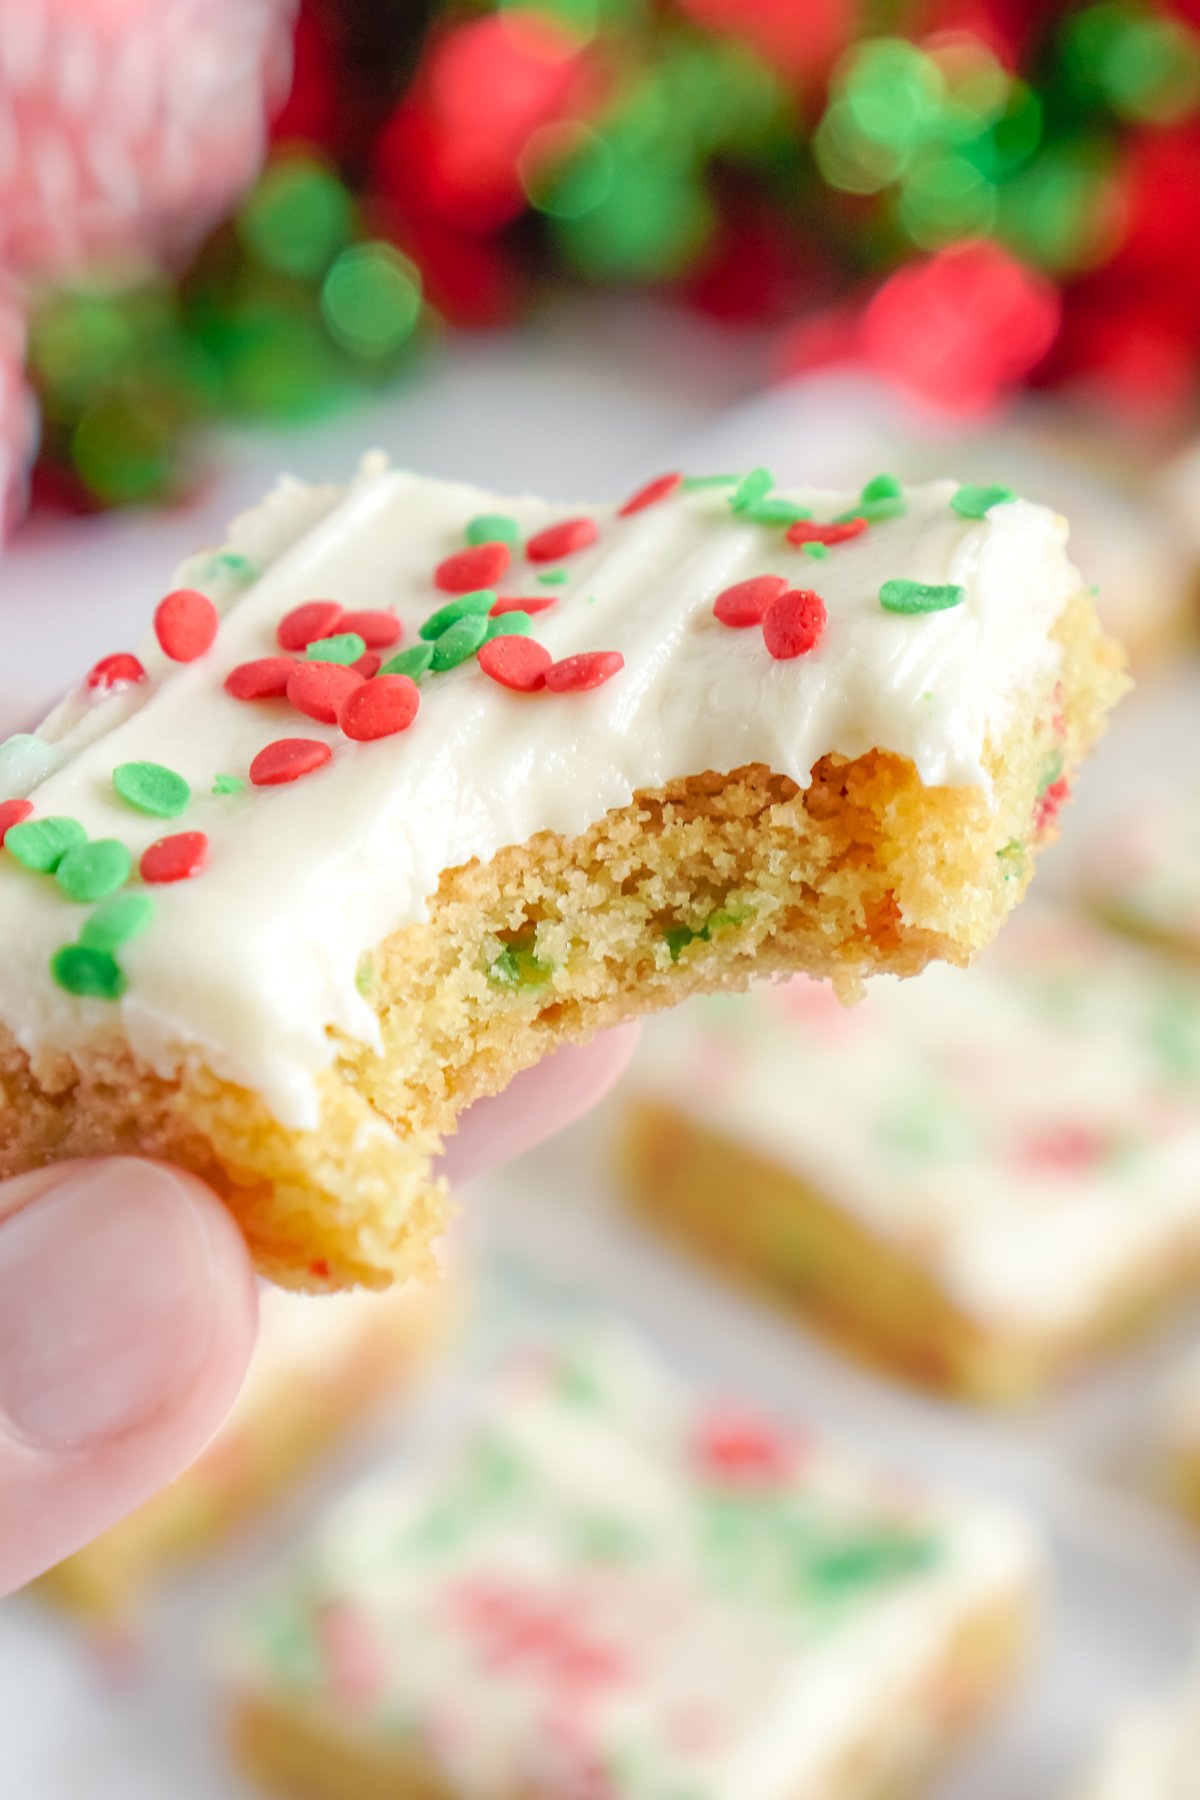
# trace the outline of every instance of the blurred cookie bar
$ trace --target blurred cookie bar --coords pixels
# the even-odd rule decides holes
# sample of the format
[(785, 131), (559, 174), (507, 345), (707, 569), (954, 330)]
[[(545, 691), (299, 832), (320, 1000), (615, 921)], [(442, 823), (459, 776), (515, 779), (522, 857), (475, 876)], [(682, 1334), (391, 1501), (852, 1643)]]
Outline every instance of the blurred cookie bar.
[(641, 1215), (704, 1253), (721, 1271), (749, 1281), (901, 1373), (982, 1401), (1023, 1399), (1144, 1324), (1200, 1279), (1200, 982), (1084, 918), (1043, 906), (1027, 908), (969, 976), (944, 968), (917, 984), (878, 982), (860, 1006), (845, 1011), (818, 985), (802, 980), (758, 990), (741, 1003), (707, 1000), (651, 1029), (631, 1108), (626, 1159), (630, 1197)]
[(699, 1403), (634, 1342), (600, 1326), (515, 1353), (493, 1380), (480, 1414), (448, 1457), (422, 1473), (381, 1474), (335, 1508), (308, 1544), (244, 1610), (226, 1642), (239, 1762), (267, 1788), (324, 1800), (407, 1794), (426, 1800), (737, 1799), (768, 1790), (843, 1800), (906, 1793), (1006, 1691), (1029, 1627), (1039, 1559), (1024, 1526), (1006, 1514), (926, 1493), (811, 1438), (794, 1439), (743, 1413)]

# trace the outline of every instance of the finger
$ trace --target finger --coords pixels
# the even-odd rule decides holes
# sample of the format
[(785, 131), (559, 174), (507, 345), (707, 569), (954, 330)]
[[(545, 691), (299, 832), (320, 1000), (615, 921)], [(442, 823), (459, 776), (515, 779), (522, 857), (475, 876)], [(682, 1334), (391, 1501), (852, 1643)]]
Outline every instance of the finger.
[(200, 1181), (167, 1165), (129, 1158), (58, 1165), (0, 1186), (0, 1594), (33, 1577), (94, 1536), (181, 1471), (211, 1437), (236, 1396), (252, 1349), (256, 1319), (255, 1285), (243, 1243), (226, 1209)]
[(502, 1094), (479, 1100), (462, 1115), (456, 1136), (448, 1142), (441, 1168), (453, 1185), (460, 1185), (520, 1154), (569, 1125), (593, 1107), (613, 1086), (629, 1063), (638, 1040), (639, 1028), (630, 1024), (605, 1033), (582, 1046), (565, 1045), (534, 1067), (520, 1073)]

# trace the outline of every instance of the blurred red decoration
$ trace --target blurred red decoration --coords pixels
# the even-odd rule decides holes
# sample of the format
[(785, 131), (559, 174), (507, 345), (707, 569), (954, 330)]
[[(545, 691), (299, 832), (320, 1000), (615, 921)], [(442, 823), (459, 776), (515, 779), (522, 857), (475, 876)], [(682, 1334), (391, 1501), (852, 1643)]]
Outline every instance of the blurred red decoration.
[(766, 62), (790, 80), (803, 80), (824, 72), (851, 37), (858, 22), (858, 8), (849, 0), (681, 0), (682, 10), (704, 29), (737, 39), (753, 48)]
[(384, 191), (407, 213), (438, 218), (462, 230), (486, 233), (509, 223), (525, 209), (525, 198), (519, 174), (519, 157), (536, 128), (575, 115), (585, 59), (576, 39), (538, 15), (506, 12), (474, 20), (434, 33), (416, 81), (381, 134), (376, 160)]
[(1059, 321), (1060, 299), (1050, 281), (1023, 266), (995, 243), (983, 242), (940, 252), (926, 261), (906, 266), (889, 277), (867, 305), (862, 318), (860, 341), (866, 362), (923, 398), (961, 412), (984, 411), (1032, 371), (1053, 342)]
[(14, 299), (0, 291), (0, 544), (23, 508), (27, 473), (36, 445), (36, 410), (33, 397), (24, 381), (24, 325), (21, 312)]
[(114, 258), (156, 247), (172, 251), (194, 242), (257, 174), (265, 146), (267, 105), (286, 90), (290, 67), (292, 0), (34, 0), (0, 0), (0, 142), (0, 266), (30, 274), (75, 270), (85, 258)]

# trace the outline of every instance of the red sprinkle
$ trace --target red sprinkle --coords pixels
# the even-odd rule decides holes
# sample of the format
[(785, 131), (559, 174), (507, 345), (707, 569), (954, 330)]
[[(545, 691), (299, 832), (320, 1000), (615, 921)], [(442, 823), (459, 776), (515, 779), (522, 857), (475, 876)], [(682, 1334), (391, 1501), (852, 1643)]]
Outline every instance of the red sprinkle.
[(545, 674), (545, 687), (556, 692), (571, 692), (588, 690), (602, 685), (624, 667), (624, 657), (618, 651), (596, 651), (576, 654), (551, 664)]
[(512, 596), (499, 598), (490, 610), (490, 616), (501, 616), (512, 611), (522, 611), (532, 616), (548, 609), (557, 603), (557, 595), (528, 597)]
[(364, 683), (346, 698), (338, 715), (338, 721), (347, 738), (357, 741), (369, 741), (390, 736), (408, 728), (416, 717), (420, 701), (418, 685), (407, 675), (393, 674)]
[(590, 517), (581, 517), (563, 521), (545, 529), (530, 539), (526, 545), (526, 556), (532, 562), (551, 562), (580, 551), (598, 540), (599, 532), (596, 524)]
[(760, 624), (770, 604), (787, 590), (787, 581), (778, 575), (762, 575), (739, 582), (723, 590), (716, 598), (713, 609), (715, 616), (725, 625), (736, 628), (744, 628)]
[(309, 1272), (315, 1277), (322, 1280), (328, 1280), (331, 1273), (330, 1264), (326, 1258), (317, 1258), (309, 1263)]
[(297, 665), (291, 658), (283, 656), (271, 656), (250, 661), (236, 666), (227, 676), (224, 684), (226, 692), (236, 699), (244, 701), (283, 697), (286, 693), (290, 675)]
[(352, 692), (363, 684), (364, 677), (353, 668), (337, 664), (316, 662), (298, 662), (293, 667), (286, 688), (287, 700), (300, 712), (323, 723), (336, 723), (341, 708)]
[(210, 649), (217, 635), (219, 616), (211, 600), (197, 590), (181, 589), (168, 594), (160, 603), (154, 614), (154, 628), (161, 648), (170, 659), (182, 663), (191, 663)]
[(0, 802), (0, 845), (2, 845), (8, 830), (15, 825), (23, 822), (33, 814), (34, 809), (32, 804), (28, 799), (20, 798)]
[(343, 616), (343, 610), (339, 603), (327, 600), (319, 600), (302, 604), (284, 616), (277, 629), (277, 639), (282, 648), (289, 651), (304, 651), (309, 643), (336, 634)]
[(440, 563), (435, 573), (435, 582), (439, 589), (452, 593), (464, 593), (493, 586), (510, 566), (510, 551), (508, 545), (498, 540), (480, 544), (453, 554)]
[(663, 500), (679, 488), (683, 479), (682, 472), (671, 472), (650, 480), (629, 497), (618, 510), (617, 517), (627, 517)]
[(203, 832), (191, 831), (167, 836), (151, 844), (143, 854), (139, 867), (142, 879), (148, 883), (157, 884), (170, 883), (191, 878), (202, 870), (207, 860), (209, 841)]
[(116, 653), (98, 660), (85, 679), (85, 687), (92, 690), (107, 690), (119, 684), (139, 683), (147, 679), (145, 669), (137, 657), (128, 653)]
[(350, 667), (367, 681), (377, 674), (382, 662), (382, 658), (378, 651), (366, 650)]
[(788, 660), (810, 652), (819, 642), (826, 624), (826, 607), (820, 596), (811, 590), (789, 590), (772, 601), (763, 619), (763, 633), (768, 651), (776, 660)]
[(256, 756), (250, 766), (249, 775), (251, 783), (256, 786), (263, 786), (287, 784), (318, 769), (332, 758), (332, 749), (323, 741), (304, 738), (284, 738), (268, 744)]
[(1035, 811), (1035, 832), (1040, 835), (1055, 821), (1062, 806), (1069, 796), (1070, 790), (1069, 781), (1064, 777), (1051, 784), (1039, 799)]
[(548, 672), (554, 661), (546, 647), (532, 638), (516, 635), (500, 635), (482, 644), (478, 652), (478, 662), (483, 671), (501, 685), (516, 692), (532, 692), (545, 686)]
[(365, 609), (343, 613), (337, 628), (339, 632), (354, 633), (360, 636), (369, 649), (380, 649), (389, 647), (399, 642), (404, 634), (402, 624), (393, 613), (380, 609)]
[(814, 543), (831, 546), (853, 539), (867, 529), (868, 522), (865, 517), (857, 517), (844, 522), (823, 524), (807, 521), (799, 521), (789, 526), (786, 536), (788, 542), (798, 546)]

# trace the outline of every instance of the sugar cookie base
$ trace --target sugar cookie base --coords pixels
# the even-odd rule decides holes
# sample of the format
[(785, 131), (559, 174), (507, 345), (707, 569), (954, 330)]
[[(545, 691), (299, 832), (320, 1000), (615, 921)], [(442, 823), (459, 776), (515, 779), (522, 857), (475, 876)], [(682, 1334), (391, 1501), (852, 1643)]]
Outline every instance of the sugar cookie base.
[(1176, 1254), (1165, 1253), (1152, 1269), (1134, 1269), (1120, 1290), (1109, 1294), (1083, 1322), (1057, 1332), (1035, 1328), (1003, 1330), (964, 1313), (922, 1262), (864, 1226), (791, 1173), (652, 1101), (638, 1100), (630, 1115), (623, 1151), (627, 1195), (638, 1215), (714, 1267), (722, 1276), (752, 1289), (825, 1332), (862, 1360), (924, 1386), (982, 1404), (1024, 1404), (1149, 1326), (1175, 1303), (1194, 1292), (1199, 1271), (1195, 1249), (1181, 1238)]
[[(434, 1160), (461, 1111), (555, 1048), (697, 992), (743, 989), (752, 977), (800, 972), (830, 976), (849, 997), (872, 972), (912, 975), (936, 958), (964, 965), (988, 943), (1030, 879), (1034, 854), (1055, 833), (1038, 800), (1052, 766), (1069, 779), (1125, 685), (1122, 652), (1101, 633), (1090, 598), (1081, 595), (1060, 618), (1061, 680), (1024, 698), (1005, 740), (988, 748), (995, 805), (978, 789), (924, 787), (910, 762), (885, 751), (821, 758), (807, 790), (757, 764), (726, 775), (702, 772), (614, 811), (574, 840), (545, 834), (443, 875), (427, 922), (398, 931), (374, 952), (367, 991), (381, 1018), (382, 1053), (343, 1039), (318, 1083), (321, 1121), (312, 1132), (284, 1128), (259, 1097), (192, 1063), (168, 1081), (141, 1067), (119, 1035), (74, 1057), (45, 1051), (32, 1059), (0, 1032), (0, 1177), (75, 1155), (137, 1150), (181, 1163), (214, 1184), (239, 1220), (261, 1273), (285, 1285), (316, 1290), (423, 1276), (447, 1208)], [(536, 957), (554, 967), (542, 986), (498, 988), (487, 972), (506, 944), (536, 929)], [(725, 911), (739, 918), (671, 954), (668, 931), (698, 928)]]
[[(1010, 1595), (982, 1603), (951, 1632), (930, 1659), (917, 1659), (905, 1692), (889, 1698), (859, 1737), (846, 1749), (832, 1778), (821, 1785), (821, 1800), (902, 1800), (922, 1792), (960, 1743), (1003, 1701), (1027, 1654), (1034, 1614), (1032, 1594), (1015, 1591)], [(365, 1737), (351, 1738), (333, 1722), (281, 1702), (247, 1698), (235, 1702), (232, 1736), (236, 1759), (248, 1777), (266, 1792), (294, 1796), (296, 1800), (396, 1800), (462, 1800), (430, 1760)], [(552, 1794), (524, 1787), (505, 1800), (553, 1800)], [(796, 1768), (796, 1797), (808, 1793), (803, 1768)]]

